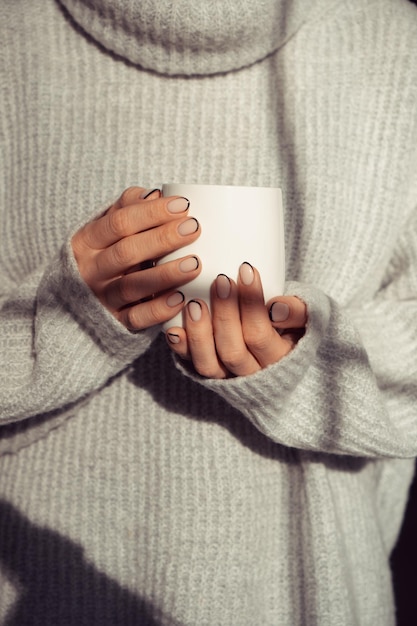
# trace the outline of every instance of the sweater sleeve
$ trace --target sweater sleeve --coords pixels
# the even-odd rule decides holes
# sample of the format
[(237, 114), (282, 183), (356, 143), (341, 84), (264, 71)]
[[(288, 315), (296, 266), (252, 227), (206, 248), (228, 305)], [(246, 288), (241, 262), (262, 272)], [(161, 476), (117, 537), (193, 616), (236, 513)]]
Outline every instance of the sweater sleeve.
[(247, 377), (222, 380), (209, 380), (190, 374), (204, 386), (219, 394), (251, 421), (261, 432), (274, 441), (289, 447), (320, 452), (369, 457), (414, 457), (417, 452), (417, 212), (400, 240), (382, 286), (372, 299), (362, 305), (343, 308), (317, 288), (298, 283), (287, 283), (286, 293), (298, 296), (308, 304), (309, 320), (305, 335), (292, 352), (278, 363)]
[(10, 285), (1, 296), (0, 319), (0, 423), (4, 424), (73, 405), (85, 399), (125, 368), (136, 358), (146, 351), (159, 329), (155, 328), (134, 334), (125, 329), (100, 303), (81, 277), (69, 242), (49, 265), (34, 272), (21, 284)]

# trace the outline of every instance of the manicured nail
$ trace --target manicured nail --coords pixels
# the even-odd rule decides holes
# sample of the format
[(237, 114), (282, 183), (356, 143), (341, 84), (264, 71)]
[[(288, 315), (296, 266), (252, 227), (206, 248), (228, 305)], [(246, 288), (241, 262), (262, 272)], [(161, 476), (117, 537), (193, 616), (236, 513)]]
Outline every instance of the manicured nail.
[(185, 211), (189, 208), (190, 204), (189, 200), (183, 197), (179, 197), (172, 200), (167, 204), (167, 210), (171, 213), (180, 213)]
[(171, 307), (175, 307), (184, 302), (185, 298), (183, 293), (179, 291), (177, 291), (169, 296), (166, 300), (167, 305)]
[(288, 319), (290, 311), (289, 307), (286, 303), (280, 302), (274, 302), (271, 306), (269, 312), (269, 316), (272, 322), (282, 322)]
[(144, 190), (140, 196), (141, 199), (146, 199), (150, 196), (155, 192), (158, 192), (160, 195), (160, 191), (158, 188), (154, 188), (152, 189), (148, 189)]
[(180, 338), (178, 334), (172, 333), (168, 332), (170, 333), (167, 333), (167, 337), (170, 343), (175, 344), (181, 343), (180, 342)]
[(240, 267), (239, 274), (240, 274), (240, 278), (243, 284), (247, 286), (251, 285), (254, 279), (254, 272), (253, 268), (248, 262), (244, 262)]
[(190, 272), (196, 270), (199, 266), (199, 261), (197, 257), (190, 257), (181, 261), (179, 265), (180, 270), (185, 273)]
[(191, 218), (181, 223), (178, 227), (178, 231), (180, 235), (184, 236), (189, 235), (194, 233), (198, 230), (199, 226), (198, 222), (195, 218)]
[(217, 296), (221, 299), (226, 299), (229, 297), (231, 290), (231, 286), (230, 279), (224, 274), (219, 274), (216, 279), (216, 288)]
[(199, 302), (192, 300), (188, 303), (188, 309), (191, 319), (195, 322), (197, 322), (201, 320), (202, 314), (202, 308)]

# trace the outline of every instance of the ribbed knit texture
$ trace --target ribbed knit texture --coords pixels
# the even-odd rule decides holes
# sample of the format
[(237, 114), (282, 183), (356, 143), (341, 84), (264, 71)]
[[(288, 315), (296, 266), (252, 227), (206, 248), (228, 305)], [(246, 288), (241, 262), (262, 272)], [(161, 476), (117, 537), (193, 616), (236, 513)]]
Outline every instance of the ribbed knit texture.
[(242, 0), (238, 2), (219, 0), (206, 0), (202, 3), (194, 3), (187, 0), (160, 0), (157, 4), (152, 0), (117, 0), (59, 0), (68, 12), (83, 29), (103, 46), (131, 62), (160, 73), (171, 75), (206, 75), (226, 72), (248, 66), (266, 57), (286, 43), (309, 17), (317, 18), (336, 1), (311, 0), (306, 8), (304, 0), (293, 0), (288, 3), (278, 3), (273, 0)]
[[(1, 301), (0, 366), (0, 625), (37, 625), (286, 626), (393, 625), (394, 615), (388, 559), (398, 533), (417, 448), (417, 176), (417, 66), (417, 10), (401, 0), (335, 2), (320, 0), (304, 16), (300, 3), (261, 3), (267, 14), (275, 4), (283, 5), (276, 41), (272, 29), (262, 42), (252, 20), (255, 3), (211, 2), (200, 12), (198, 3), (179, 3), (20, 0), (0, 5), (0, 234)], [(154, 186), (167, 181), (283, 187), (288, 277), (287, 292), (301, 296), (309, 306), (308, 332), (286, 359), (251, 377), (219, 381), (203, 380), (173, 359), (158, 328), (131, 335), (104, 310), (80, 278), (68, 242), (73, 231), (104, 208), (128, 185)], [(231, 26), (239, 13), (238, 26), (249, 37), (247, 47)], [(167, 5), (177, 7), (176, 21), (167, 23)], [(212, 14), (226, 16), (221, 30)], [(195, 23), (206, 38), (195, 39)], [(169, 42), (160, 35), (171, 28)]]

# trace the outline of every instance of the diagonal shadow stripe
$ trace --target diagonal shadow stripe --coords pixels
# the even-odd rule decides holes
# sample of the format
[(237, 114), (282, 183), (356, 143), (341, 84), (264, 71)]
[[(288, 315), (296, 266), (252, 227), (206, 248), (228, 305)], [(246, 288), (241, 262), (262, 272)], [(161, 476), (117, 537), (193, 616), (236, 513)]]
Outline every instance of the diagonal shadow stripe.
[[(20, 591), (18, 600), (6, 618), (5, 626), (158, 626), (158, 622), (152, 617), (152, 607), (145, 601), (138, 597), (98, 570), (85, 558), (83, 548), (56, 532), (34, 525), (8, 502), (0, 499), (0, 566), (6, 576)], [(0, 598), (4, 595), (0, 588)]]

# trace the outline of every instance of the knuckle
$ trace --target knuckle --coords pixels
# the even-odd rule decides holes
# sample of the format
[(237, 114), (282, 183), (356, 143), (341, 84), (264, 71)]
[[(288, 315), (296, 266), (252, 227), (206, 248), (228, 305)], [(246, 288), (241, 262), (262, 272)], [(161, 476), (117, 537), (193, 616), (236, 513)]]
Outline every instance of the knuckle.
[(265, 350), (270, 344), (270, 337), (256, 329), (251, 328), (247, 330), (243, 330), (244, 341), (251, 352), (261, 352)]
[(234, 351), (230, 352), (226, 355), (220, 355), (222, 361), (225, 366), (228, 370), (233, 372), (241, 370), (245, 362), (247, 355), (245, 351), (239, 350)]
[(130, 329), (139, 329), (141, 326), (141, 319), (139, 314), (138, 307), (131, 307), (126, 310), (125, 319), (125, 325)]
[(213, 325), (216, 331), (220, 328), (226, 328), (226, 330), (232, 330), (233, 319), (231, 319), (231, 314), (229, 310), (223, 307), (216, 307), (213, 313)]
[(151, 327), (159, 323), (162, 321), (161, 308), (157, 300), (148, 300), (146, 302), (132, 306), (126, 309), (126, 326), (129, 328), (138, 330)]
[(175, 239), (174, 234), (172, 229), (167, 225), (154, 229), (153, 234), (155, 238), (156, 247), (162, 251), (171, 251), (175, 246)]
[(165, 286), (171, 284), (174, 278), (172, 264), (167, 263), (163, 263), (157, 266), (158, 277), (158, 283)]
[(192, 333), (188, 333), (188, 340), (190, 347), (191, 351), (197, 353), (203, 350), (207, 344), (207, 339), (203, 336), (198, 334)]
[(112, 247), (112, 252), (114, 261), (116, 265), (122, 267), (126, 268), (134, 263), (134, 252), (131, 245), (129, 241), (125, 239), (118, 242)]
[(117, 286), (118, 298), (123, 304), (128, 304), (135, 301), (135, 291), (131, 282), (131, 281), (122, 278), (118, 282)]
[(159, 198), (145, 204), (141, 206), (141, 210), (143, 214), (148, 216), (148, 221), (153, 221), (151, 222), (157, 223), (161, 222), (162, 218), (162, 213), (165, 213), (165, 209), (162, 202), (163, 198)]
[(224, 376), (222, 372), (220, 370), (216, 369), (217, 370), (208, 370), (204, 375), (205, 378), (214, 379), (219, 379), (224, 378)]
[(194, 363), (194, 366), (198, 374), (206, 378), (215, 379), (224, 378), (224, 374), (222, 370), (215, 364), (207, 363)]
[(76, 232), (73, 236), (71, 240), (72, 249), (77, 263), (84, 257), (86, 251), (88, 251), (90, 247), (87, 240), (86, 233), (86, 227), (84, 226)]
[(123, 237), (128, 231), (128, 224), (127, 213), (121, 209), (117, 211), (113, 212), (108, 215), (108, 227), (111, 235), (117, 238)]
[(120, 205), (122, 206), (126, 206), (131, 203), (134, 198), (138, 198), (139, 196), (140, 188), (138, 187), (132, 186), (127, 188), (122, 192), (122, 193), (120, 197)]
[(147, 307), (147, 317), (151, 326), (160, 322), (162, 318), (161, 313), (161, 305), (159, 299), (151, 299), (146, 303)]

